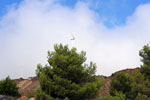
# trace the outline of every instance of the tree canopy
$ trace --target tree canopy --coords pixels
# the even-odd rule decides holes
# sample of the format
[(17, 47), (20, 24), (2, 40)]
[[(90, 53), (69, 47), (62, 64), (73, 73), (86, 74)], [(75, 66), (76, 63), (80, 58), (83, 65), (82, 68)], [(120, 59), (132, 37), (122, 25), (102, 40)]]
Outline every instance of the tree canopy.
[(1, 80), (0, 83), (0, 95), (13, 96), (15, 97), (19, 96), (18, 88), (16, 82), (10, 79), (9, 75), (5, 80)]
[(122, 73), (118, 73), (116, 76), (116, 79), (114, 80), (112, 80), (111, 84), (110, 93), (112, 96), (116, 96), (119, 94), (117, 93), (122, 93), (126, 95), (127, 96), (129, 96), (129, 94), (131, 90), (131, 85), (132, 81), (130, 75), (128, 73), (120, 72)]
[(144, 77), (150, 80), (150, 46), (148, 44), (144, 46), (143, 49), (140, 50), (139, 55), (141, 56), (141, 60), (143, 64), (141, 66), (141, 73), (142, 73), (146, 76)]
[(36, 96), (36, 100), (87, 100), (95, 97), (97, 94), (102, 84), (102, 82), (95, 77), (96, 68), (96, 64), (92, 62), (89, 63), (91, 64), (87, 64), (85, 63), (86, 59), (86, 53), (83, 51), (82, 50), (79, 54), (75, 48), (68, 49), (70, 48), (66, 45), (64, 46), (61, 44), (57, 44), (55, 45), (54, 46), (54, 51), (48, 51), (48, 64), (44, 66), (43, 66), (39, 64), (37, 67), (36, 73), (38, 77), (40, 84), (40, 89), (37, 90)]

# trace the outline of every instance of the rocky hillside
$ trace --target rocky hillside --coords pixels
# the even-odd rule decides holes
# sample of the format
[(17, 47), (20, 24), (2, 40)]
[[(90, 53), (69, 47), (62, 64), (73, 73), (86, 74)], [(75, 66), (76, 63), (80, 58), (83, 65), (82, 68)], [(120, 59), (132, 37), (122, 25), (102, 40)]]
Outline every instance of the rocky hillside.
[[(38, 81), (38, 78), (36, 77), (30, 77), (27, 79), (17, 79), (15, 80), (19, 88), (19, 93), (22, 95), (30, 94), (35, 92), (38, 87), (39, 89), (40, 85)], [(118, 71), (114, 73), (109, 77), (106, 77), (104, 81), (104, 85), (100, 88), (100, 93), (99, 91), (98, 97), (103, 96), (105, 96), (109, 94), (109, 88), (111, 80), (115, 78), (116, 74), (120, 72), (129, 72), (127, 73), (132, 74), (136, 71), (140, 69), (141, 68), (137, 68), (133, 69), (126, 69)]]
[(38, 81), (38, 78), (36, 77), (30, 77), (27, 79), (17, 79), (15, 80), (17, 84), (17, 85), (19, 88), (19, 93), (22, 95), (31, 94), (29, 93), (33, 93), (37, 90), (36, 89), (40, 87), (40, 85)]

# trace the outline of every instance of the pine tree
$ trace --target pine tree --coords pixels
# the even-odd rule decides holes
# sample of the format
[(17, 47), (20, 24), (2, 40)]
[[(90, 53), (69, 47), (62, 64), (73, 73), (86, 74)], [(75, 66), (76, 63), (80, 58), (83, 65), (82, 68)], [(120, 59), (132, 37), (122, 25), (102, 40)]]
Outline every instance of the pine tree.
[(16, 83), (14, 82), (16, 81), (11, 80), (9, 76), (4, 80), (1, 80), (0, 83), (0, 95), (12, 96), (16, 97), (19, 96), (18, 88)]
[(110, 94), (113, 96), (117, 96), (118, 94), (119, 92), (119, 94), (122, 93), (126, 95), (124, 96), (130, 97), (131, 85), (132, 83), (130, 75), (126, 72), (120, 72), (122, 73), (118, 73), (117, 72), (116, 79), (112, 80), (110, 90)]
[(76, 48), (69, 49), (69, 48), (67, 45), (63, 46), (62, 44), (58, 45), (56, 45), (58, 44), (54, 45), (54, 51), (50, 52), (49, 50), (48, 55), (48, 65), (46, 65), (43, 67), (39, 64), (37, 67), (36, 73), (39, 79), (40, 85), (40, 89), (37, 90), (36, 95), (36, 100), (87, 100), (92, 98), (96, 96), (99, 89), (102, 84), (102, 82), (95, 77), (96, 66), (97, 65), (91, 62), (90, 65), (86, 64), (85, 63), (86, 59), (85, 54), (86, 56), (86, 53), (82, 51), (81, 53), (77, 53), (77, 52)]
[(145, 76), (145, 78), (150, 80), (150, 46), (148, 44), (144, 46), (142, 50), (140, 50), (139, 55), (143, 58), (141, 60), (143, 63), (143, 65), (141, 65), (141, 74), (142, 72)]

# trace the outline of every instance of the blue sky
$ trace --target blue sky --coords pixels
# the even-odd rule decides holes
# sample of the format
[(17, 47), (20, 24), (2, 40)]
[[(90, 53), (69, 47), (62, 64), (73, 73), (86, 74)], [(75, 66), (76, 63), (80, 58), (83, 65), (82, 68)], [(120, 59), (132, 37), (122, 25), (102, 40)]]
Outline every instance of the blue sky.
[(10, 5), (15, 4), (17, 5), (18, 4), (23, 0), (0, 0), (0, 17), (2, 17), (6, 12), (7, 14), (7, 11)]
[[(71, 47), (76, 47), (78, 51), (82, 50), (86, 51), (87, 57), (87, 62), (92, 61), (97, 64), (97, 72), (96, 74), (109, 76), (116, 71), (123, 69), (139, 67), (141, 63), (139, 55), (139, 51), (145, 44), (149, 43), (150, 31), (150, 4), (149, 0), (0, 0), (0, 62), (0, 79), (5, 77), (9, 75), (13, 78), (35, 76), (35, 72), (37, 64), (41, 63), (43, 65), (47, 64), (47, 50), (53, 51), (53, 45), (57, 43), (67, 44)], [(72, 35), (76, 38), (74, 41), (70, 41)]]
[[(78, 1), (90, 3), (90, 8), (95, 11), (98, 15), (99, 17), (108, 28), (112, 28), (116, 26), (124, 25), (128, 16), (131, 16), (135, 10), (139, 5), (144, 5), (142, 4), (150, 3), (150, 1), (148, 0), (54, 0), (65, 6), (73, 8), (76, 4)], [(14, 4), (17, 5), (24, 0), (0, 0), (0, 17), (2, 17), (6, 12), (7, 14), (7, 9), (10, 5)]]

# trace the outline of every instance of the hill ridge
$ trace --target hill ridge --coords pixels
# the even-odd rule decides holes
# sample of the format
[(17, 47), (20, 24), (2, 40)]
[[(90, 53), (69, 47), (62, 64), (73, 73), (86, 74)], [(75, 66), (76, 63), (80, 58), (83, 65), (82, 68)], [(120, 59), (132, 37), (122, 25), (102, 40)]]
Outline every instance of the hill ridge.
[[(16, 81), (18, 88), (19, 86), (19, 93), (22, 95), (33, 93), (35, 93), (36, 89), (40, 87), (40, 85), (38, 81), (38, 79), (35, 75), (35, 77), (30, 77), (26, 79), (21, 79), (23, 78), (17, 79), (14, 80)], [(107, 96), (109, 93), (109, 89), (110, 83), (113, 78), (115, 78), (116, 74), (122, 72), (129, 72), (127, 73), (132, 74), (138, 70), (140, 70), (140, 68), (138, 67), (134, 68), (129, 68), (117, 71), (114, 73), (112, 73), (112, 75), (108, 77), (105, 77), (104, 84), (100, 89), (98, 96), (98, 97), (103, 96)]]

